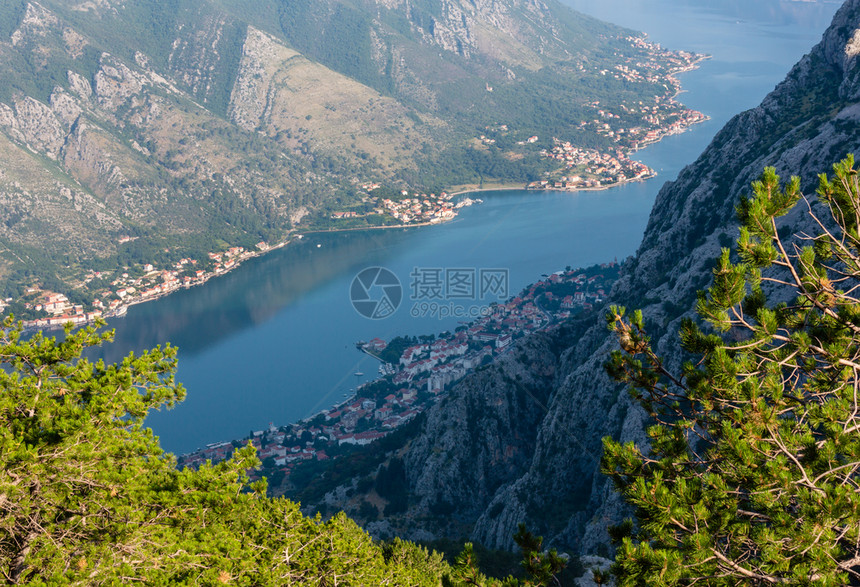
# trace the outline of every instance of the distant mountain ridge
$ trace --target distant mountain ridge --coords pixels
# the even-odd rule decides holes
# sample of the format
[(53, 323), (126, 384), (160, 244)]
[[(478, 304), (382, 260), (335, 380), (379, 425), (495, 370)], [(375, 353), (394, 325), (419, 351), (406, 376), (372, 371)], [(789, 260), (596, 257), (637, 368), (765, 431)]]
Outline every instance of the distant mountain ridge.
[[(511, 533), (521, 521), (545, 536), (551, 545), (581, 553), (608, 553), (607, 526), (621, 521), (628, 512), (599, 469), (602, 436), (645, 443), (646, 413), (604, 372), (603, 364), (616, 343), (607, 330), (600, 310), (590, 316), (573, 320), (553, 332), (528, 336), (501, 360), (468, 376), (442, 401), (431, 409), (415, 434), (389, 456), (403, 461), (409, 491), (407, 512), (366, 524), (377, 535), (402, 535), (420, 539), (467, 536), (489, 547), (512, 548)], [(659, 191), (640, 249), (626, 264), (606, 303), (642, 309), (655, 348), (673, 369), (682, 362), (677, 333), (681, 318), (691, 316), (697, 291), (710, 284), (714, 258), (738, 236), (734, 207), (765, 166), (774, 166), (784, 178), (800, 175), (805, 193), (813, 194), (819, 174), (847, 154), (860, 151), (860, 0), (846, 0), (818, 45), (797, 64), (761, 105), (732, 118), (698, 159)], [(341, 487), (318, 500), (327, 509), (350, 508), (365, 497), (356, 488)], [(800, 209), (786, 217), (779, 229), (789, 234), (802, 232), (807, 226)], [(433, 515), (442, 504), (445, 516)]]
[[(101, 270), (99, 258), (116, 268), (163, 259), (173, 262), (186, 255), (204, 259), (207, 251), (281, 240), (309, 214), (362, 200), (361, 183), (375, 180), (397, 187), (436, 188), (486, 180), (525, 182), (538, 178), (547, 163), (536, 153), (524, 157), (509, 150), (517, 139), (539, 134), (547, 146), (556, 135), (584, 147), (614, 148), (615, 138), (580, 124), (595, 117), (596, 103), (619, 110), (622, 103), (662, 97), (672, 90), (664, 73), (634, 82), (612, 73), (615, 64), (634, 61), (648, 52), (630, 40), (633, 33), (572, 12), (554, 1), (494, 0), (268, 0), (251, 4), (234, 0), (142, 0), (136, 1), (14, 0), (0, 7), (0, 291), (14, 296), (33, 283), (63, 291), (77, 287), (84, 270)], [(476, 137), (490, 125), (509, 127), (508, 146), (481, 144)], [(631, 126), (648, 117), (629, 115)]]

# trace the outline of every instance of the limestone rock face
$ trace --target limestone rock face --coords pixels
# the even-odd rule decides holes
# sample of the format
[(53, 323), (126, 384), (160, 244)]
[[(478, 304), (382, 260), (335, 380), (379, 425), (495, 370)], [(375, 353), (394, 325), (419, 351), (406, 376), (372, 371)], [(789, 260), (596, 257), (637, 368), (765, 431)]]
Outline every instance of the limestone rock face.
[(106, 110), (114, 112), (132, 96), (141, 92), (145, 82), (141, 75), (136, 74), (126, 65), (111, 58), (109, 54), (103, 54), (102, 59), (102, 64), (95, 76), (94, 95), (99, 105)]
[(18, 129), (18, 124), (16, 114), (14, 109), (8, 105), (0, 103), (0, 126), (4, 127), (9, 132), (14, 134), (20, 140), (25, 140)]
[(232, 121), (246, 130), (254, 130), (263, 123), (274, 71), (268, 65), (279, 59), (288, 59), (299, 54), (278, 43), (270, 36), (252, 27), (249, 27), (242, 53), (239, 73), (231, 95), (229, 115)]
[(64, 142), (65, 132), (61, 123), (50, 107), (29, 96), (15, 102), (17, 128), (21, 133), (25, 141), (39, 151), (43, 151), (50, 158), (55, 159)]
[(50, 98), (50, 105), (51, 109), (66, 129), (70, 127), (78, 118), (84, 109), (79, 105), (74, 97), (61, 88), (56, 88)]
[[(420, 507), (448, 504), (474, 516), (480, 514), (499, 487), (520, 469), (528, 464), (536, 442), (536, 427), (543, 417), (556, 368), (555, 357), (548, 342), (540, 337), (533, 337), (500, 360), (495, 366), (467, 380), (468, 397), (461, 401), (444, 399), (428, 417), (426, 428), (435, 431), (435, 435), (419, 437), (405, 459), (409, 483), (420, 500)], [(508, 396), (513, 385), (515, 396)]]
[(37, 3), (28, 3), (23, 19), (19, 27), (11, 36), (11, 41), (13, 45), (18, 45), (29, 39), (44, 37), (50, 34), (54, 28), (58, 26), (59, 22), (55, 15)]
[[(550, 8), (546, 3), (536, 0), (443, 0), (435, 5), (435, 9), (412, 19), (412, 26), (421, 31), (426, 42), (435, 44), (446, 50), (466, 57), (487, 54), (497, 58), (501, 55), (492, 38), (500, 33), (507, 37), (506, 43), (519, 44), (537, 52), (548, 49), (552, 43), (551, 32), (526, 25), (516, 14), (527, 14), (537, 22), (550, 23)], [(375, 0), (376, 4), (391, 10), (399, 10), (413, 15), (412, 7), (407, 0)]]
[(92, 98), (93, 91), (91, 85), (88, 80), (78, 73), (69, 70), (67, 76), (71, 90), (84, 100), (88, 100)]

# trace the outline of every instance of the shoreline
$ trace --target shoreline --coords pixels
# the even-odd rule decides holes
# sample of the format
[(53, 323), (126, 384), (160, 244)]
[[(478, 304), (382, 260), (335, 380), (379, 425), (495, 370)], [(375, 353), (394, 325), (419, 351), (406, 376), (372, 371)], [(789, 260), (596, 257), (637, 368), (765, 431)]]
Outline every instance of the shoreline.
[[(102, 320), (123, 318), (131, 307), (160, 299), (182, 290), (186, 290), (206, 284), (209, 280), (229, 273), (241, 266), (247, 260), (265, 255), (265, 254), (284, 247), (307, 235), (324, 234), (378, 230), (416, 228), (441, 225), (453, 221), (456, 217), (434, 222), (426, 222), (406, 224), (373, 226), (304, 231), (298, 230), (285, 239), (263, 250), (249, 251), (230, 268), (208, 274), (189, 284), (184, 285), (143, 298), (136, 298), (101, 315)], [(522, 185), (513, 186), (509, 185), (482, 188), (478, 187), (462, 189), (449, 195), (457, 196), (475, 193), (510, 191), (547, 192), (595, 192), (608, 190), (634, 182), (643, 182), (658, 176), (655, 174), (639, 178), (629, 178), (612, 184), (592, 187), (561, 188), (551, 187), (532, 188)], [(74, 327), (93, 325), (95, 318), (78, 322), (70, 321), (59, 324), (38, 325), (24, 320), (24, 332), (40, 330), (47, 331), (62, 330), (68, 322), (73, 322)]]
[(296, 232), (300, 236), (315, 234), (324, 234), (344, 232), (363, 231), (372, 230), (406, 228), (440, 225), (452, 221), (454, 218), (444, 219), (435, 222), (426, 222), (405, 224), (358, 227), (326, 229), (322, 229)]
[[(462, 360), (481, 360), (489, 349), (490, 356), (500, 356), (509, 351), (512, 337), (527, 332), (538, 332), (557, 327), (558, 320), (563, 317), (543, 308), (540, 302), (540, 297), (545, 291), (536, 292), (532, 291), (537, 285), (546, 290), (551, 288), (553, 282), (545, 274), (542, 279), (525, 286), (519, 293), (512, 296), (506, 304), (511, 304), (518, 297), (517, 310), (532, 306), (532, 310), (540, 313), (542, 317), (541, 323), (533, 323), (529, 326), (509, 326), (502, 328), (496, 337), (508, 336), (507, 344), (495, 345), (495, 351), (486, 346), (480, 352), (475, 349), (467, 350), (463, 353), (445, 354), (442, 363), (462, 369), (452, 380), (444, 381), (430, 392), (432, 396), (428, 395), (422, 399), (416, 399), (430, 379), (429, 375), (415, 374), (415, 380), (410, 376), (407, 381), (399, 383), (405, 387), (397, 391), (397, 395), (411, 393), (410, 402), (406, 404), (395, 402), (391, 408), (396, 411), (395, 415), (398, 419), (394, 424), (378, 422), (360, 432), (344, 427), (345, 418), (341, 411), (355, 412), (359, 409), (376, 409), (357, 405), (364, 400), (371, 400), (376, 405), (383, 400), (378, 399), (374, 400), (361, 394), (361, 390), (366, 386), (375, 384), (389, 376), (406, 373), (410, 367), (402, 364), (402, 359), (405, 355), (401, 353), (399, 362), (401, 366), (360, 384), (343, 395), (342, 399), (321, 410), (315, 411), (300, 419), (275, 427), (274, 423), (269, 424), (269, 431), (278, 430), (284, 437), (303, 434), (306, 427), (317, 438), (323, 437), (329, 446), (307, 448), (313, 458), (317, 451), (322, 451), (326, 458), (338, 459), (340, 455), (329, 456), (325, 451), (335, 442), (337, 447), (343, 444), (367, 444), (390, 434), (444, 396), (448, 385), (459, 380), (476, 368), (476, 364), (466, 365)], [(254, 432), (254, 428), (247, 437), (235, 438), (231, 441), (214, 442), (177, 456), (183, 466), (192, 466), (205, 460), (229, 458), (227, 454), (213, 454), (213, 451), (238, 442), (243, 444), (247, 441), (253, 443), (258, 451), (271, 450), (272, 441), (254, 440), (264, 432)], [(573, 274), (581, 273), (584, 281), (590, 269), (604, 270), (618, 267), (617, 261), (608, 263), (556, 272), (555, 276), (564, 275), (564, 283), (581, 285), (583, 281), (577, 281)], [(600, 288), (606, 286), (606, 279), (602, 273), (592, 277), (602, 279), (593, 286), (585, 286), (589, 290), (579, 305), (583, 311), (588, 311), (592, 299), (596, 304), (604, 300)], [(446, 332), (432, 337), (433, 341), (425, 341), (412, 348), (425, 347), (419, 354), (430, 351), (431, 345), (441, 342), (465, 344), (463, 337), (469, 338), (468, 334)], [(367, 342), (359, 341), (355, 343), (357, 350), (384, 365), (388, 364), (370, 349)], [(275, 465), (287, 474), (291, 472), (296, 462), (303, 459), (296, 457)], [(325, 417), (325, 425), (332, 426), (332, 431), (326, 431), (320, 422), (315, 433), (312, 427), (314, 421), (321, 416)], [(367, 442), (350, 442), (349, 437), (357, 438), (361, 434), (376, 435)], [(476, 319), (484, 327), (487, 323), (488, 317)], [(557, 312), (570, 314), (573, 305), (566, 310), (559, 308)], [(501, 322), (508, 313), (501, 312), (505, 315), (495, 317), (496, 322)], [(385, 398), (386, 405), (394, 395)], [(618, 275), (614, 277), (610, 276), (610, 284)], [(276, 445), (282, 442), (275, 438)], [(405, 420), (400, 416), (409, 416)], [(468, 323), (472, 326), (476, 321)]]
[[(530, 188), (526, 185), (504, 185), (497, 187), (478, 187), (462, 189), (449, 194), (453, 197), (476, 193), (512, 191), (543, 192), (595, 192), (608, 190), (635, 182), (642, 182), (659, 177), (656, 173), (641, 177), (628, 178), (609, 184), (599, 186), (566, 188), (548, 187)], [(328, 234), (332, 233), (402, 228), (402, 229), (441, 225), (453, 221), (456, 217), (434, 222), (426, 222), (406, 224), (328, 229), (323, 229), (297, 232), (297, 236), (316, 234)], [(650, 145), (659, 142), (662, 138), (648, 144)]]
[(469, 188), (462, 186), (455, 186), (458, 191), (450, 193), (451, 196), (457, 196), (472, 193), (499, 191), (509, 191), (526, 190), (526, 185), (516, 184), (517, 185), (509, 184), (501, 184), (497, 187), (481, 187), (477, 186)]
[[(233, 266), (203, 276), (195, 281), (143, 298), (136, 298), (102, 314), (97, 318), (81, 320), (70, 320), (64, 323), (54, 324), (35, 324), (36, 320), (24, 321), (24, 331), (39, 330), (62, 330), (69, 321), (76, 327), (90, 325), (98, 319), (111, 319), (124, 317), (130, 307), (159, 299), (181, 290), (203, 285), (211, 279), (228, 273), (239, 267), (246, 260), (258, 257), (277, 249), (283, 248), (306, 235), (393, 229), (404, 229), (440, 225), (455, 220), (455, 216), (434, 222), (430, 221), (404, 224), (309, 230), (294, 229), (281, 241), (262, 250), (248, 251), (236, 258)], [(453, 197), (474, 193), (489, 192), (516, 191), (591, 192), (603, 191), (635, 182), (643, 182), (658, 177), (657, 171), (644, 177), (626, 178), (611, 184), (589, 187), (539, 187), (529, 188), (528, 185), (501, 183), (495, 187), (465, 186), (456, 186), (454, 192), (449, 193)], [(674, 76), (696, 70), (703, 61), (712, 59), (711, 55), (702, 54), (687, 66), (670, 71), (667, 76), (675, 83), (676, 91), (668, 100), (677, 104), (676, 98), (685, 91), (681, 87), (681, 81)], [(694, 125), (710, 120), (709, 116), (705, 116), (676, 131), (666, 133), (653, 140), (629, 149), (631, 155), (670, 136), (685, 132)]]
[[(287, 237), (286, 239), (268, 247), (264, 250), (248, 251), (242, 257), (237, 259), (233, 266), (227, 269), (206, 274), (194, 281), (144, 298), (136, 298), (120, 305), (116, 308), (103, 313), (98, 317), (105, 320), (125, 317), (129, 307), (160, 299), (181, 290), (186, 290), (203, 285), (211, 279), (228, 273), (239, 267), (244, 261), (261, 256), (267, 253), (284, 247), (292, 242), (292, 237)], [(90, 319), (85, 321), (75, 322), (71, 320), (64, 323), (43, 325), (34, 324), (35, 321), (22, 321), (24, 325), (24, 331), (42, 330), (46, 331), (61, 330), (71, 321), (75, 327), (92, 325), (97, 319)]]

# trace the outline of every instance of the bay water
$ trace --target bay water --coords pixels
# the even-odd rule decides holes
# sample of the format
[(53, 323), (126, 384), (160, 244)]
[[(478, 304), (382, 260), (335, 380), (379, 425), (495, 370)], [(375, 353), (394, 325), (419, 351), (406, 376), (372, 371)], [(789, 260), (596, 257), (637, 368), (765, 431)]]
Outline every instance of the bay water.
[[(432, 334), (455, 328), (469, 317), (431, 315), (412, 298), (413, 272), (442, 269), (505, 270), (510, 294), (556, 270), (622, 259), (636, 253), (658, 188), (696, 158), (731, 115), (756, 105), (785, 75), (791, 66), (820, 39), (839, 3), (760, 0), (565, 0), (573, 9), (650, 34), (651, 39), (667, 47), (712, 54), (697, 70), (682, 75), (681, 102), (710, 116), (710, 120), (637, 153), (635, 157), (658, 171), (658, 178), (603, 191), (569, 193), (516, 191), (480, 192), (483, 204), (464, 208), (453, 222), (429, 227), (313, 235), (247, 262), (232, 272), (194, 288), (130, 308), (126, 316), (109, 321), (117, 340), (101, 352), (108, 361), (169, 341), (180, 348), (178, 378), (188, 390), (187, 400), (173, 410), (153, 413), (147, 421), (169, 452), (184, 453), (211, 442), (240, 438), (267, 425), (292, 423), (337, 403), (359, 383), (376, 376), (377, 362), (355, 350), (355, 341), (406, 335)], [(401, 282), (404, 296), (396, 312), (384, 319), (369, 320), (358, 313), (349, 299), (354, 277), (366, 267), (387, 267)], [(458, 304), (467, 313), (476, 307)]]

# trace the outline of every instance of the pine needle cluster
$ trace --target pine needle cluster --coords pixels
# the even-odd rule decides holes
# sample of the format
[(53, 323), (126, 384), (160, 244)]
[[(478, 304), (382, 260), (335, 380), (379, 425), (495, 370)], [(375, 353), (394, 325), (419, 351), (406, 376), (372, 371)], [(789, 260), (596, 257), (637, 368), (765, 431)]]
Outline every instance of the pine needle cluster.
[[(672, 373), (651, 347), (641, 311), (628, 316), (623, 308), (613, 307), (606, 318), (620, 345), (606, 366), (611, 376), (630, 385), (633, 394), (653, 419), (647, 447), (604, 439), (603, 469), (634, 509), (637, 518), (612, 530), (618, 546), (614, 573), (619, 585), (844, 585), (860, 580), (860, 291), (860, 185), (852, 156), (835, 165), (833, 175), (819, 177), (818, 208), (802, 195), (798, 177), (782, 183), (773, 168), (767, 168), (737, 210), (741, 228), (735, 251), (724, 249), (714, 270), (712, 287), (699, 295), (697, 310), (704, 324), (685, 319), (679, 335), (683, 349), (699, 359)], [(783, 239), (776, 222), (796, 205), (805, 205), (816, 232)], [(768, 302), (777, 295), (788, 303)]]

